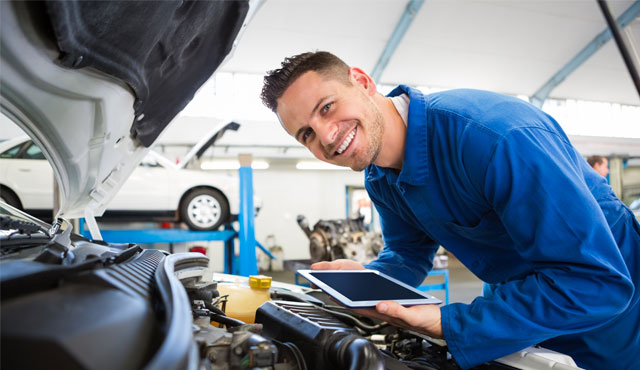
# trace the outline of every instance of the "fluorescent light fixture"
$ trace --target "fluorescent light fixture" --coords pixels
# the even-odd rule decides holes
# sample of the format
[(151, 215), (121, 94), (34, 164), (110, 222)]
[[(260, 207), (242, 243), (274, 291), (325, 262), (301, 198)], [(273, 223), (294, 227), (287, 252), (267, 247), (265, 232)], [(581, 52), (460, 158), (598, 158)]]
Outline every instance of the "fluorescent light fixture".
[(347, 167), (338, 166), (324, 162), (318, 161), (299, 161), (296, 165), (296, 169), (301, 170), (351, 170)]
[(269, 164), (267, 161), (261, 160), (256, 160), (252, 161), (252, 169), (259, 170), (269, 169)]
[[(236, 170), (240, 168), (240, 163), (236, 160), (214, 160), (212, 161), (206, 161), (202, 162), (200, 168), (204, 170)], [(251, 167), (255, 170), (263, 170), (269, 168), (269, 162), (262, 160), (254, 160)]]

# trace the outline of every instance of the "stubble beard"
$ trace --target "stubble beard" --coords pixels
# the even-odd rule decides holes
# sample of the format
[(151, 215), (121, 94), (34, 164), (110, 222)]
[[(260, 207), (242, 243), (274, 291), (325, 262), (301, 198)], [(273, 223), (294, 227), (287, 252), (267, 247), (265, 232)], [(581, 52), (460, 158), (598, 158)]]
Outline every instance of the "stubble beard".
[(357, 161), (350, 166), (351, 169), (358, 172), (362, 171), (376, 161), (381, 149), (381, 143), (384, 132), (384, 127), (382, 114), (376, 105), (370, 102), (370, 111), (372, 114), (372, 119), (369, 123), (360, 122), (366, 133), (368, 138), (364, 157), (360, 160)]

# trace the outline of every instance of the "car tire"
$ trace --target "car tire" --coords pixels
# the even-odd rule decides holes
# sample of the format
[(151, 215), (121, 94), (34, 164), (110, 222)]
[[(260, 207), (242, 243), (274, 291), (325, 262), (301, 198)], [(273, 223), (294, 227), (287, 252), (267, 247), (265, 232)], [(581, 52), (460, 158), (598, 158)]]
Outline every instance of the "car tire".
[(11, 191), (3, 187), (0, 190), (0, 200), (8, 204), (13, 207), (18, 209), (22, 209), (21, 204), (19, 200), (15, 194)]
[(220, 226), (228, 221), (230, 215), (228, 202), (224, 196), (217, 190), (205, 188), (201, 188), (192, 191), (185, 196), (180, 206), (180, 214), (181, 220), (192, 230), (204, 231), (217, 230)]

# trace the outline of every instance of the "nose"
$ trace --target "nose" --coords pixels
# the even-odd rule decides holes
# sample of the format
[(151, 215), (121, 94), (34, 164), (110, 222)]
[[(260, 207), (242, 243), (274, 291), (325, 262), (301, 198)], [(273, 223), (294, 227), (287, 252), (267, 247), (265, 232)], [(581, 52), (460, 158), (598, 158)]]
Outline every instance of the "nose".
[(334, 145), (337, 138), (339, 132), (339, 128), (336, 122), (332, 121), (319, 121), (315, 126), (315, 130), (322, 145), (325, 147)]

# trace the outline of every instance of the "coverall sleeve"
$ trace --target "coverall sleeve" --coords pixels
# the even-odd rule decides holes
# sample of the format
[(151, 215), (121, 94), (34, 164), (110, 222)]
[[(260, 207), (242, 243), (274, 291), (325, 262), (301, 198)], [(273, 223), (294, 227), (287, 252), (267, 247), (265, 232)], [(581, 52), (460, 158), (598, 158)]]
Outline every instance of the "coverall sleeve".
[(415, 287), (422, 283), (433, 265), (433, 259), (439, 247), (434, 241), (422, 232), (402, 219), (402, 215), (399, 215), (373, 196), (373, 202), (380, 216), (382, 232), (385, 245), (382, 251), (378, 255), (376, 259), (364, 267), (377, 270)]
[(478, 297), (470, 304), (455, 303), (442, 307), (442, 323), (444, 336), (453, 355), (462, 368), (468, 368), (558, 336), (590, 330), (604, 324), (626, 308), (633, 294), (634, 287), (625, 264), (604, 215), (583, 179), (581, 157), (565, 139), (554, 133), (541, 128), (519, 128), (508, 133), (495, 144), (484, 178), (473, 180), (503, 224), (506, 231), (513, 240), (517, 251), (529, 265), (529, 273), (498, 285), (491, 298)]

